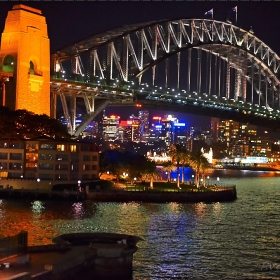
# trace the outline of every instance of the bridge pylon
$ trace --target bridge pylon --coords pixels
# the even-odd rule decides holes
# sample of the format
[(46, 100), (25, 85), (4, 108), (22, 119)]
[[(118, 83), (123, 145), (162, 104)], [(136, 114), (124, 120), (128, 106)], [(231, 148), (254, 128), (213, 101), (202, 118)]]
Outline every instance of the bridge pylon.
[(50, 44), (47, 32), (47, 26), (46, 21), (40, 10), (20, 4), (14, 5), (12, 10), (8, 12), (3, 33), (2, 33), (0, 57), (0, 71), (3, 73), (10, 73), (9, 81), (5, 81), (5, 91), (2, 90), (2, 95), (1, 102), (3, 106), (7, 106), (11, 110), (25, 109), (38, 114), (45, 114), (50, 115)]

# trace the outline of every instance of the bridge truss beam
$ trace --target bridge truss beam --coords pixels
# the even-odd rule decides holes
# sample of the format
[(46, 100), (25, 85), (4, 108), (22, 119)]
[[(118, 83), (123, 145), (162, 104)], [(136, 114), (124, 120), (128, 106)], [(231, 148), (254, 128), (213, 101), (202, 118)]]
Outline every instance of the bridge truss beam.
[[(216, 97), (221, 102), (229, 103), (231, 101), (263, 107), (269, 110), (278, 110), (280, 101), (279, 94), (280, 80), (279, 75), (280, 57), (251, 32), (235, 26), (230, 23), (206, 19), (179, 19), (150, 22), (127, 26), (94, 36), (63, 49), (53, 55), (53, 79), (60, 79), (65, 82), (69, 81), (98, 86), (98, 95), (108, 87), (110, 93), (117, 87), (117, 99), (111, 93), (105, 98), (109, 103), (119, 99), (125, 100), (128, 95), (132, 100), (136, 100), (136, 95), (129, 91), (132, 81), (136, 83), (138, 91), (149, 82), (155, 88), (162, 87), (162, 94), (157, 95), (156, 90), (146, 94), (146, 99), (152, 99), (156, 101), (160, 99), (180, 103), (189, 95), (195, 93), (198, 98), (207, 101), (209, 96)], [(65, 117), (72, 134), (76, 132), (74, 112), (67, 113), (67, 98), (71, 98), (72, 111), (76, 111), (74, 95), (78, 96), (83, 95), (85, 105), (88, 116), (92, 116), (95, 109), (94, 102), (96, 95), (88, 92), (82, 94), (76, 89), (69, 96), (67, 87), (60, 87), (59, 93), (63, 108)], [(72, 67), (67, 67), (67, 61), (72, 61)], [(127, 95), (122, 95), (122, 88)], [(171, 90), (171, 86), (177, 89)], [(56, 92), (54, 86), (52, 91)], [(175, 57), (175, 62), (171, 61)], [(88, 69), (84, 65), (89, 65)]]

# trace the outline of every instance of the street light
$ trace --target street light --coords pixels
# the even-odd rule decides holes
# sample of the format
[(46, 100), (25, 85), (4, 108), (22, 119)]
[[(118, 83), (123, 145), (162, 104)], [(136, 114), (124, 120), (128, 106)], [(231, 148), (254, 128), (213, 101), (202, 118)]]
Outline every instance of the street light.
[(78, 191), (81, 191), (81, 185), (80, 187), (81, 181), (82, 180), (78, 180)]

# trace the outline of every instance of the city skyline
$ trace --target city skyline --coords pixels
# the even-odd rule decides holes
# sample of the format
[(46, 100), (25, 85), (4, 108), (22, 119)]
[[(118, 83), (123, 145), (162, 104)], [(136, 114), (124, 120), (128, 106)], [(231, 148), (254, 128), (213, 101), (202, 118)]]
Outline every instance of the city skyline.
[(167, 114), (175, 115), (175, 116), (179, 121), (183, 121), (187, 123), (187, 127), (196, 126), (203, 126), (208, 127), (210, 124), (210, 117), (196, 115), (194, 119), (194, 115), (190, 114), (171, 111), (154, 110), (148, 109), (150, 110), (146, 110), (142, 108), (137, 108), (134, 106), (125, 107), (126, 109), (125, 111), (117, 107), (112, 106), (111, 108), (110, 106), (105, 108), (105, 115), (117, 115), (122, 116), (120, 117), (124, 119), (127, 118), (131, 115), (134, 114), (134, 115), (138, 115), (139, 111), (149, 111), (149, 115), (150, 121), (152, 120), (153, 116), (162, 116), (162, 117)]

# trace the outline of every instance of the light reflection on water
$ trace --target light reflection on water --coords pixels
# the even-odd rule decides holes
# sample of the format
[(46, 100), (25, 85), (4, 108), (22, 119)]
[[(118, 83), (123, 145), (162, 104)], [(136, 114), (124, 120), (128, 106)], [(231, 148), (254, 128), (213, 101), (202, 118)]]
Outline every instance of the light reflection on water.
[(113, 232), (131, 234), (140, 236), (144, 240), (138, 243), (139, 250), (135, 253), (133, 266), (135, 279), (266, 279), (280, 279), (280, 270), (261, 269), (263, 264), (263, 268), (269, 268), (268, 262), (275, 266), (280, 262), (279, 232), (280, 194), (280, 174), (269, 172), (231, 171), (214, 171), (210, 177), (221, 177), (220, 183), (236, 184), (238, 198), (235, 202), (227, 203), (212, 203), (180, 204), (176, 203), (154, 204), (132, 202), (128, 203), (116, 203), (74, 202), (7, 201), (3, 200), (0, 204), (0, 236), (13, 235), (21, 230), (27, 230), (29, 234), (29, 245), (49, 244), (56, 235), (71, 232)]

